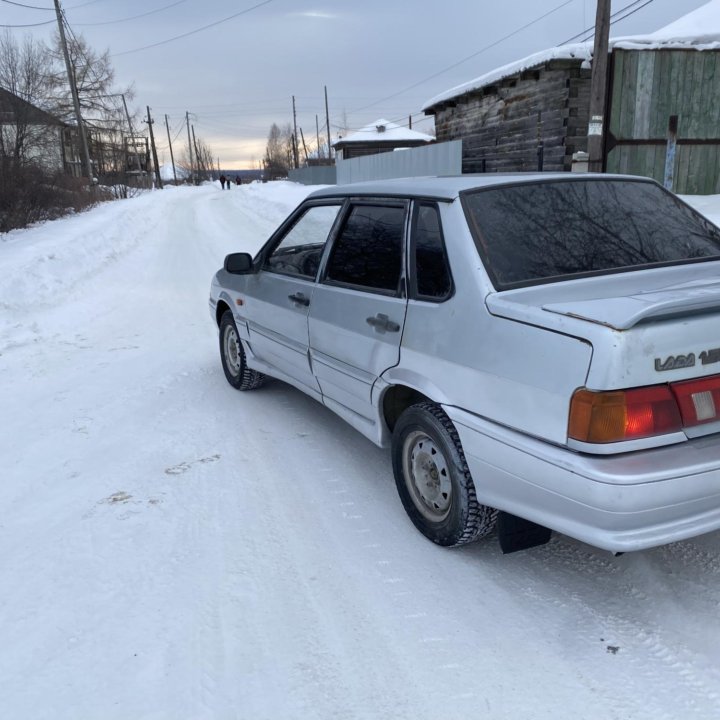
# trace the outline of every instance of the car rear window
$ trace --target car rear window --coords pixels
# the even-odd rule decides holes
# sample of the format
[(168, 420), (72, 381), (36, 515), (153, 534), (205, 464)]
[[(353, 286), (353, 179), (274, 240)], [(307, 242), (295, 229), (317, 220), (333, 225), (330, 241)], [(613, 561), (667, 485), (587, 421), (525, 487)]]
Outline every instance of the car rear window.
[(720, 257), (720, 230), (657, 184), (641, 181), (594, 178), (586, 180), (564, 180), (518, 184), (463, 193), (463, 205), (475, 242), (495, 285), (500, 289), (566, 279), (575, 276), (633, 269), (660, 264), (673, 264)]

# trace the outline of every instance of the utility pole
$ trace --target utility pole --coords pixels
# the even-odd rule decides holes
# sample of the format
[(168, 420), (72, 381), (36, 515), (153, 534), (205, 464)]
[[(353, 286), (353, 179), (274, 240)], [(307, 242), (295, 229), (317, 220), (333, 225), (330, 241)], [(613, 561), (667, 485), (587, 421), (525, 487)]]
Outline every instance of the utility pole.
[(153, 126), (154, 120), (152, 120), (149, 106), (147, 106), (147, 121), (149, 130), (153, 160), (157, 184), (160, 189), (163, 189), (162, 178), (161, 180), (160, 170), (154, 137)]
[(190, 112), (186, 111), (186, 121), (188, 141), (188, 154), (190, 165), (190, 172), (191, 182), (195, 185), (195, 176), (193, 162), (193, 153), (190, 134), (189, 113)]
[(192, 132), (193, 144), (195, 151), (195, 165), (197, 169), (198, 183), (199, 185), (200, 179), (201, 167), (199, 154), (198, 152), (196, 138), (195, 134), (194, 125), (190, 127), (192, 127)]
[(307, 147), (304, 139), (304, 135), (301, 126), (300, 128), (300, 134), (302, 141), (303, 146), (307, 165), (309, 158)]
[(295, 96), (292, 96), (293, 114), (294, 139), (293, 144), (293, 150), (294, 168), (297, 169), (299, 168), (299, 162), (297, 146), (297, 126), (296, 115)]
[(329, 116), (328, 101), (327, 90), (327, 86), (324, 86), (325, 105), (326, 113), (326, 118), (328, 138), (328, 158), (332, 160), (331, 136), (331, 132)]
[(171, 139), (170, 134), (168, 118), (168, 114), (165, 114), (165, 121), (168, 139), (170, 153), (173, 172), (174, 182), (177, 186), (177, 179), (174, 158)]
[(319, 160), (321, 156), (321, 152), (319, 134), (319, 123), (318, 116), (316, 113), (316, 134), (317, 144), (318, 160)]
[(590, 116), (588, 135), (589, 172), (603, 172), (603, 135), (605, 123), (607, 72), (611, 0), (597, 0), (597, 7), (591, 81)]
[(138, 173), (140, 173), (139, 178), (142, 178), (142, 165), (139, 154), (137, 151), (137, 147), (134, 136), (135, 135), (134, 130), (130, 116), (128, 110), (126, 100), (124, 94), (121, 94), (121, 96), (130, 132), (130, 136), (133, 143), (133, 147), (135, 151), (135, 156), (137, 165)]
[(412, 115), (409, 115), (409, 129), (412, 129)]
[(92, 166), (90, 158), (84, 124), (82, 118), (79, 100), (74, 73), (70, 60), (64, 28), (63, 18), (59, 0), (54, 0), (55, 8), (59, 31), (60, 39), (64, 57), (68, 79), (70, 85), (80, 142), (82, 158), (84, 166), (84, 173), (87, 177), (90, 184), (93, 184), (93, 177)]

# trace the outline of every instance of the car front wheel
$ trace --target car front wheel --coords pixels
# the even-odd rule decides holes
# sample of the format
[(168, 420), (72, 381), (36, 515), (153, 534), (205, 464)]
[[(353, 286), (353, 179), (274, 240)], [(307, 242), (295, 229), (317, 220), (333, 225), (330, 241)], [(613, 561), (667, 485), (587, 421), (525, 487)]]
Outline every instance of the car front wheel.
[(249, 390), (254, 389), (262, 385), (265, 379), (264, 375), (247, 367), (245, 353), (231, 312), (227, 310), (222, 316), (219, 331), (220, 352), (222, 364), (225, 376), (230, 385), (239, 390)]
[(477, 503), (474, 483), (468, 468), (457, 431), (451, 421), (440, 407), (430, 402), (423, 402), (410, 407), (402, 413), (394, 429), (392, 443), (393, 470), (398, 491), (406, 511), (417, 528), (432, 541), (442, 546), (454, 546), (471, 542), (489, 533), (494, 528), (497, 510)]

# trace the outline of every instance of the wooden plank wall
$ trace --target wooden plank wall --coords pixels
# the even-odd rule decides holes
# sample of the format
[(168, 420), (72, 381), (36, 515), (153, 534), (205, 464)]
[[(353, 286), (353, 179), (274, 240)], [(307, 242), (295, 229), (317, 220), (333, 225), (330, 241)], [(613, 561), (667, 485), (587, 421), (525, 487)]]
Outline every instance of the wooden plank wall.
[(703, 139), (717, 139), (717, 144), (678, 144), (675, 161), (673, 190), (683, 194), (701, 194), (720, 193), (720, 50), (676, 50), (662, 49), (645, 51), (615, 50), (609, 128), (617, 140), (659, 140), (656, 144), (622, 144), (610, 151), (607, 158), (607, 171), (649, 176), (663, 182), (665, 163), (665, 141), (670, 115), (678, 115), (678, 138), (682, 140)]
[(533, 171), (538, 169), (538, 144), (542, 141), (544, 161), (543, 169), (547, 171), (570, 171), (573, 152), (586, 149), (590, 85), (590, 70), (581, 67), (581, 60), (553, 60), (541, 66), (468, 94), (435, 108), (435, 126), (438, 142), (463, 138), (463, 173)]

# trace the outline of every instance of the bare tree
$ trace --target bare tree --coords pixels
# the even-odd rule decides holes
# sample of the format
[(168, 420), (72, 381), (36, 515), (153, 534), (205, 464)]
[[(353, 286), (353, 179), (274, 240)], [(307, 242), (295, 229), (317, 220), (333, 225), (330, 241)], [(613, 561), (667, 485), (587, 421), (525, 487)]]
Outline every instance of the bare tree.
[(195, 141), (195, 148), (197, 163), (197, 174), (201, 180), (211, 180), (213, 176), (214, 164), (214, 155), (211, 149), (199, 136)]
[[(77, 88), (83, 120), (89, 127), (101, 129), (109, 124), (120, 127), (127, 126), (121, 99), (123, 93), (128, 101), (134, 97), (134, 91), (132, 85), (122, 88), (115, 87), (115, 76), (108, 50), (99, 53), (90, 47), (82, 35), (73, 33), (68, 39), (68, 50)], [(72, 99), (62, 58), (59, 35), (56, 35), (51, 53), (53, 61), (53, 79), (54, 93), (52, 103), (55, 113), (62, 118), (70, 121), (74, 120)]]
[[(74, 119), (68, 111), (71, 106), (69, 84), (58, 54), (30, 37), (19, 43), (9, 32), (0, 36), (0, 232), (40, 220), (59, 216), (71, 208), (79, 210), (109, 195), (100, 189), (89, 194), (81, 181), (66, 174), (75, 153), (72, 146), (77, 144), (77, 132), (74, 128)], [(119, 177), (109, 183), (115, 185), (127, 167), (123, 136), (127, 122), (121, 114), (120, 97), (113, 89), (113, 74), (107, 53), (97, 56), (83, 40), (73, 36), (72, 57), (81, 92), (81, 104), (90, 129), (92, 151), (98, 170), (107, 169)]]
[(196, 136), (194, 144), (192, 162), (190, 159), (186, 148), (175, 161), (176, 168), (180, 169), (180, 175), (184, 177), (188, 182), (192, 176), (193, 172), (200, 181), (213, 179), (215, 167), (215, 156), (212, 150), (201, 137)]
[(31, 162), (42, 165), (61, 165), (61, 122), (40, 109), (45, 103), (52, 84), (47, 58), (47, 48), (30, 37), (25, 38), (23, 44), (18, 44), (7, 29), (0, 37), (0, 155), (5, 163), (25, 165)]
[(289, 171), (293, 166), (292, 126), (288, 123), (281, 128), (277, 124), (273, 123), (269, 132), (265, 155), (263, 163), (266, 175), (270, 179), (287, 177)]
[[(124, 138), (132, 134), (125, 113), (124, 96), (126, 101), (132, 100), (134, 93), (132, 85), (122, 88), (115, 87), (115, 76), (108, 50), (100, 53), (91, 48), (81, 34), (71, 33), (68, 38), (68, 51), (77, 89), (81, 112), (87, 132), (92, 160), (99, 175), (124, 173), (127, 163), (127, 151)], [(61, 49), (59, 34), (56, 34), (50, 55), (52, 59), (52, 92), (50, 103), (53, 113), (70, 124), (75, 125), (73, 103)], [(137, 117), (131, 117), (134, 127), (138, 125)]]

